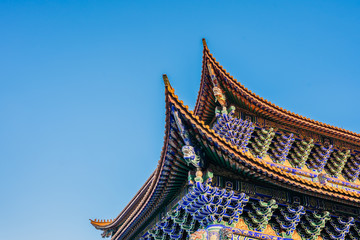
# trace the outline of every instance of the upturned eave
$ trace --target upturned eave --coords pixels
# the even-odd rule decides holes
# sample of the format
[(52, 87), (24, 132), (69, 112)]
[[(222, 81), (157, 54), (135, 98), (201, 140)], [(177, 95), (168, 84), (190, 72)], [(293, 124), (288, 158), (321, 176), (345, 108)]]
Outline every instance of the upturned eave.
[(210, 124), (215, 112), (216, 102), (212, 92), (212, 86), (206, 64), (210, 63), (214, 69), (215, 73), (218, 75), (218, 79), (223, 88), (224, 91), (229, 91), (233, 97), (234, 96), (243, 102), (250, 109), (254, 111), (259, 115), (282, 124), (318, 133), (325, 136), (341, 140), (359, 146), (360, 144), (360, 134), (305, 117), (287, 110), (259, 96), (244, 86), (226, 71), (220, 63), (216, 61), (215, 57), (211, 53), (204, 39), (203, 41), (203, 60), (202, 73), (200, 87), (194, 112), (206, 123)]

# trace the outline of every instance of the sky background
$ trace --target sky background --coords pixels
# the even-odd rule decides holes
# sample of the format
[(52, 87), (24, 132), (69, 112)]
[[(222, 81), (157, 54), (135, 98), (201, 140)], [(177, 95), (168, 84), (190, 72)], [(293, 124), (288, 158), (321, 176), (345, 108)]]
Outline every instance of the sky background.
[(92, 240), (101, 239), (100, 233), (91, 226), (88, 219), (101, 218), (107, 219), (116, 217), (130, 200), (157, 166), (163, 143), (165, 120), (163, 73), (167, 73), (177, 95), (193, 110), (200, 82), (202, 58), (202, 37), (206, 38), (210, 50), (227, 71), (252, 91), (280, 106), (299, 114), (360, 133), (359, 91), (360, 87), (360, 1), (229, 1), (30, 1), (0, 1), (0, 239), (55, 240)]

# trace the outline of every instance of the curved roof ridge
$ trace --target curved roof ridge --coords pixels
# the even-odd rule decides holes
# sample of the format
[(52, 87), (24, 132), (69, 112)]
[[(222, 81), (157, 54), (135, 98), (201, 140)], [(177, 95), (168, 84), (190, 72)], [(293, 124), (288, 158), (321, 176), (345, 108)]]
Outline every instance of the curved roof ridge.
[(117, 225), (119, 225), (119, 221), (121, 221), (126, 215), (130, 209), (137, 205), (140, 199), (141, 199), (141, 195), (144, 194), (148, 186), (153, 180), (154, 175), (156, 170), (155, 170), (146, 181), (140, 189), (125, 207), (120, 213), (117, 217), (109, 221), (102, 222), (102, 220), (96, 220), (98, 219), (92, 220), (90, 219), (92, 225), (96, 228), (102, 230), (109, 229), (116, 226)]
[[(164, 144), (162, 149), (161, 156), (159, 160), (156, 168), (149, 178), (123, 210), (121, 211), (119, 215), (110, 222), (105, 222), (93, 220), (90, 219), (92, 225), (96, 228), (102, 230), (110, 229), (117, 226), (121, 225), (117, 231), (112, 238), (116, 238), (124, 227), (128, 224), (132, 223), (132, 219), (136, 219), (135, 213), (139, 214), (146, 205), (146, 204), (151, 197), (152, 196), (161, 174), (162, 164), (164, 160), (166, 150), (168, 143), (167, 137), (169, 132), (170, 124), (168, 120), (168, 113), (165, 120), (165, 129)], [(165, 86), (165, 93), (167, 99), (169, 92), (174, 92), (166, 75), (164, 73), (163, 78)], [(129, 212), (127, 211), (132, 210)]]
[(140, 200), (135, 209), (132, 209), (132, 211), (130, 214), (130, 216), (125, 219), (124, 220), (123, 224), (119, 227), (115, 234), (113, 235), (111, 239), (117, 239), (117, 238), (123, 230), (123, 229), (127, 229), (127, 226), (132, 223), (133, 223), (133, 220), (141, 214), (143, 210), (146, 206), (146, 204), (149, 200), (153, 194), (155, 190), (155, 187), (158, 181), (160, 173), (159, 168), (160, 170), (159, 166), (155, 169), (154, 176), (156, 173), (157, 177), (156, 176), (157, 181), (153, 181), (152, 180), (151, 185), (147, 190), (144, 197), (141, 199)]
[(299, 118), (301, 120), (306, 121), (319, 126), (329, 128), (333, 130), (348, 134), (359, 139), (356, 140), (360, 141), (360, 134), (343, 128), (338, 127), (328, 124), (315, 120), (309, 118), (295, 113), (285, 109), (267, 100), (253, 92), (247, 88), (232, 76), (223, 68), (210, 51), (205, 42), (204, 47), (204, 55), (203, 59), (205, 59), (207, 55), (210, 59), (222, 73), (226, 76), (235, 84), (239, 87), (246, 93), (268, 105), (280, 111), (285, 114), (287, 114), (293, 117)]
[[(170, 103), (169, 99), (170, 95), (174, 94), (174, 90), (171, 85), (166, 75), (164, 73), (163, 78), (165, 86), (166, 111), (165, 128), (164, 144), (162, 149), (161, 156), (154, 174), (152, 183), (142, 200), (137, 205), (136, 209), (132, 209), (131, 215), (124, 220), (124, 222), (113, 236), (112, 239), (121, 239), (123, 238), (122, 234), (133, 234), (133, 232), (129, 233), (126, 232), (133, 223), (140, 217), (149, 217), (148, 211), (152, 212), (153, 210), (152, 205), (157, 204), (159, 196), (156, 196), (155, 194), (157, 186), (159, 186), (159, 181), (162, 177), (163, 170), (165, 166), (164, 165), (166, 157), (166, 153), (169, 145), (170, 123), (170, 116), (169, 103)], [(150, 208), (146, 210), (146, 206), (150, 203)], [(153, 196), (157, 197), (154, 201), (152, 198)], [(182, 105), (183, 105), (183, 101), (179, 101)], [(146, 212), (143, 214), (144, 209)]]
[(207, 46), (205, 38), (202, 39), (203, 45), (203, 50), (202, 67), (202, 71), (200, 83), (200, 87), (199, 89), (197, 98), (194, 110), (194, 111), (196, 114), (200, 106), (201, 98), (201, 94), (203, 90), (205, 82), (203, 78), (204, 78), (205, 74), (204, 75), (205, 69), (205, 63), (206, 59), (205, 56), (205, 52), (207, 48)]

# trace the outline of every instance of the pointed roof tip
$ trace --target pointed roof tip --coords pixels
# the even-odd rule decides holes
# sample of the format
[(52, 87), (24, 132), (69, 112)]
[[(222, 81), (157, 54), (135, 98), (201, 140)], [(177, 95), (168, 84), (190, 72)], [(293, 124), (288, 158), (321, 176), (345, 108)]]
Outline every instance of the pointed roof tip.
[(204, 38), (202, 38), (202, 41), (204, 48), (208, 48), (207, 47), (206, 39)]
[(166, 74), (163, 74), (163, 80), (166, 88), (167, 87), (171, 87), (169, 80)]
[(165, 87), (168, 91), (173, 92), (173, 89), (166, 74), (163, 74), (163, 79)]
[(170, 83), (169, 79), (166, 74), (163, 74), (163, 78), (164, 82), (166, 88), (172, 88), (172, 87)]

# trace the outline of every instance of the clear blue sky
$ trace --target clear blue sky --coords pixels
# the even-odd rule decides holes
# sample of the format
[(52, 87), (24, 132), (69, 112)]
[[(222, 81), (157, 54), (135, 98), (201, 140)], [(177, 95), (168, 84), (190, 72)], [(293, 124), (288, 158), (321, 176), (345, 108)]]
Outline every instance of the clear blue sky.
[(201, 38), (206, 37), (210, 49), (221, 64), (236, 78), (255, 93), (289, 110), (318, 120), (360, 133), (359, 91), (360, 87), (360, 1), (115, 1), (0, 1), (0, 239), (9, 240), (17, 239), (90, 240), (101, 239), (100, 232), (90, 226), (88, 218), (115, 218), (129, 201), (156, 167), (163, 143), (165, 113), (164, 104), (164, 90), (161, 75), (166, 72), (179, 97), (193, 109), (200, 83), (202, 49)]

